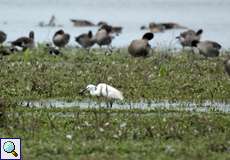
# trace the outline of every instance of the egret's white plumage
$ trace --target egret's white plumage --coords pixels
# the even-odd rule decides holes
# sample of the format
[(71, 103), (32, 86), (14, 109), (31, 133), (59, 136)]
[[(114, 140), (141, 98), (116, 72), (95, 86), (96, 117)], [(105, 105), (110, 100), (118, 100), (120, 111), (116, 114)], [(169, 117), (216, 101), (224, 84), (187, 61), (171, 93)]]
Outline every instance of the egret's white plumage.
[(124, 98), (122, 92), (121, 92), (115, 88), (107, 84), (103, 83), (100, 83), (96, 86), (91, 84), (87, 85), (86, 90), (88, 90), (89, 91), (91, 95), (96, 96), (102, 96), (110, 99), (114, 99), (123, 100)]

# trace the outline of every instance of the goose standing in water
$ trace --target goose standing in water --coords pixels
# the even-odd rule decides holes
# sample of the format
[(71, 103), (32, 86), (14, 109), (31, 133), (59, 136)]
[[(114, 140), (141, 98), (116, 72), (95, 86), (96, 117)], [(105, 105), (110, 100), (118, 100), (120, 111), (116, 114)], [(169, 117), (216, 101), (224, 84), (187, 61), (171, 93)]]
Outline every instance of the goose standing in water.
[(95, 39), (93, 37), (92, 31), (90, 31), (87, 33), (82, 34), (77, 37), (75, 37), (75, 41), (82, 46), (82, 47), (87, 49), (91, 47), (95, 44)]
[(192, 47), (192, 41), (197, 40), (195, 41), (200, 41), (202, 33), (204, 32), (202, 31), (204, 30), (200, 29), (196, 32), (193, 30), (189, 30), (181, 33), (180, 36), (176, 37), (179, 41), (183, 48), (184, 50), (184, 47)]
[(30, 31), (29, 33), (29, 37), (21, 37), (17, 39), (16, 40), (11, 42), (12, 46), (15, 47), (13, 46), (21, 47), (24, 52), (26, 49), (31, 49), (35, 47), (34, 36), (34, 31)]
[(196, 40), (192, 41), (192, 47), (195, 47), (200, 51), (198, 52), (207, 58), (208, 57), (215, 57), (219, 56), (220, 50), (222, 46), (216, 42), (212, 41), (199, 41)]
[(2, 31), (0, 31), (0, 44), (1, 44), (6, 41), (7, 37), (6, 33), (5, 33)]
[(149, 32), (143, 35), (142, 39), (135, 40), (134, 39), (131, 43), (128, 48), (129, 53), (134, 57), (146, 57), (148, 55), (151, 48), (150, 44), (147, 42), (153, 39), (154, 35), (153, 33)]
[(68, 43), (70, 39), (70, 35), (67, 33), (66, 33), (61, 29), (57, 31), (54, 35), (52, 40), (53, 40), (54, 45), (61, 48), (65, 47)]

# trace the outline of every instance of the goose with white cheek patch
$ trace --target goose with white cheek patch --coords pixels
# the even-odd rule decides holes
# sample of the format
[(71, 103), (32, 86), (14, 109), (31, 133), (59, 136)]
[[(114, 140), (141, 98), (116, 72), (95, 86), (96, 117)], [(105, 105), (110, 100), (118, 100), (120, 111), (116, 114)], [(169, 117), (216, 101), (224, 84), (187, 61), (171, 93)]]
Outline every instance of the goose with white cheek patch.
[(135, 40), (134, 39), (131, 43), (128, 48), (128, 52), (134, 57), (146, 57), (148, 55), (151, 48), (150, 43), (149, 45), (149, 41), (153, 39), (154, 35), (153, 33), (149, 32), (143, 35), (142, 39)]
[(80, 35), (75, 38), (75, 41), (82, 46), (82, 47), (87, 49), (88, 48), (92, 47), (95, 43), (95, 38), (94, 40), (92, 31), (87, 32), (89, 33), (85, 33)]
[(108, 25), (103, 25), (97, 32), (94, 38), (96, 42), (100, 47), (100, 48), (105, 45), (106, 46), (108, 46), (108, 48), (111, 44), (113, 37), (112, 35), (111, 37), (112, 27)]
[(180, 36), (176, 37), (179, 41), (183, 48), (184, 50), (184, 47), (192, 47), (192, 41), (196, 40), (199, 41), (200, 41), (202, 33), (204, 32), (202, 31), (204, 30), (200, 29), (196, 32), (193, 30), (188, 30), (184, 32), (181, 33)]
[(35, 47), (34, 36), (34, 31), (30, 31), (29, 33), (29, 37), (21, 37), (17, 39), (16, 40), (11, 42), (11, 43), (14, 48), (15, 46), (18, 47), (22, 48), (23, 52), (24, 51), (27, 49), (31, 49)]
[(56, 32), (55, 33), (52, 40), (53, 40), (54, 45), (61, 48), (65, 47), (69, 42), (70, 40), (70, 36), (69, 34), (64, 32), (65, 31), (61, 29)]

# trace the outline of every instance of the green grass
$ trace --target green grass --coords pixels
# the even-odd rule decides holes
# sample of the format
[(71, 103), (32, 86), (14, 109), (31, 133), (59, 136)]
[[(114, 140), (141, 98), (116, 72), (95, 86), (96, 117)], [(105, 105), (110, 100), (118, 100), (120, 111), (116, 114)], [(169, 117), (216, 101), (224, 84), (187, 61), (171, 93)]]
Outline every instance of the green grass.
[(65, 109), (27, 109), (22, 107), (14, 106), (7, 111), (7, 117), (5, 120), (5, 126), (1, 128), (0, 137), (20, 137), (22, 141), (24, 159), (70, 159), (90, 160), (97, 159), (153, 159), (200, 159), (230, 159), (230, 118), (228, 114), (180, 112), (155, 110), (150, 111), (132, 110), (112, 110), (100, 109), (80, 110), (75, 108)]
[(70, 48), (63, 50), (64, 54), (60, 56), (50, 56), (43, 47), (39, 45), (38, 49), (18, 54), (0, 57), (0, 95), (6, 102), (0, 101), (0, 137), (18, 137), (22, 138), (23, 154), (23, 159), (34, 159), (38, 160), (49, 159), (87, 160), (110, 159), (128, 159), (133, 160), (137, 159), (184, 160), (216, 159), (220, 160), (230, 159), (230, 116), (226, 113), (220, 113), (212, 111), (205, 113), (188, 112), (171, 110), (137, 110), (93, 109), (65, 108), (60, 109), (54, 108), (28, 108), (20, 106), (18, 102), (25, 100), (56, 99), (79, 100), (93, 98), (88, 95), (81, 96), (77, 93), (89, 83), (95, 84), (102, 82), (110, 84), (124, 92), (125, 101), (155, 100), (186, 101), (193, 101), (200, 102), (208, 100), (229, 102), (230, 93), (230, 81), (224, 70), (223, 62), (226, 56), (225, 54), (217, 58), (205, 59), (201, 56), (186, 52), (174, 54), (163, 52), (154, 54), (147, 58), (133, 58), (128, 55), (126, 49), (117, 49), (111, 56), (105, 56), (101, 50), (94, 50), (89, 54), (83, 50)]
[(143, 99), (148, 100), (181, 100), (200, 101), (207, 100), (228, 101), (230, 94), (230, 83), (229, 78), (224, 71), (223, 63), (225, 56), (209, 59), (205, 59), (199, 55), (194, 55), (188, 52), (175, 54), (165, 53), (155, 53), (148, 58), (133, 58), (127, 54), (126, 49), (117, 50), (112, 55), (108, 56), (102, 55), (100, 50), (93, 50), (89, 55), (85, 50), (69, 48), (63, 51), (65, 55), (59, 56), (51, 56), (41, 47), (36, 50), (18, 54), (3, 57), (0, 61), (0, 95), (13, 98), (22, 99), (61, 98), (59, 99), (80, 99), (84, 98), (77, 93), (89, 83), (95, 84), (102, 82), (108, 83), (121, 90), (124, 94), (126, 101), (139, 101)]

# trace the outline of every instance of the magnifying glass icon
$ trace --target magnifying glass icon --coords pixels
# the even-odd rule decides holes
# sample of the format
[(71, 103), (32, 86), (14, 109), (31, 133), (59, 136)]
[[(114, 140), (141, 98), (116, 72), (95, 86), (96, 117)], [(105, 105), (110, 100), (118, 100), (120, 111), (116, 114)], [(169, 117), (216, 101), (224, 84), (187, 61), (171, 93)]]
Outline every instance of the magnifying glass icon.
[(13, 142), (9, 141), (8, 141), (4, 143), (3, 148), (5, 152), (10, 153), (14, 156), (17, 157), (18, 155), (15, 150), (15, 146)]

